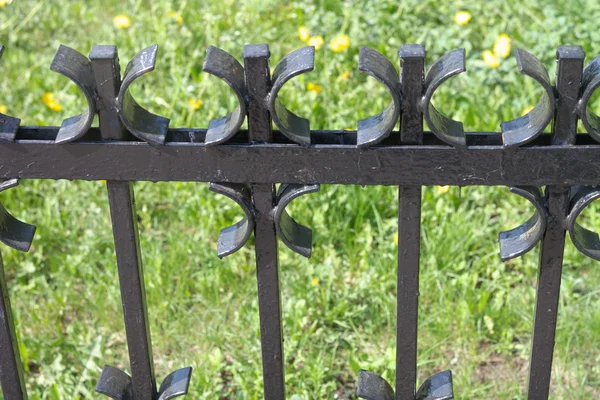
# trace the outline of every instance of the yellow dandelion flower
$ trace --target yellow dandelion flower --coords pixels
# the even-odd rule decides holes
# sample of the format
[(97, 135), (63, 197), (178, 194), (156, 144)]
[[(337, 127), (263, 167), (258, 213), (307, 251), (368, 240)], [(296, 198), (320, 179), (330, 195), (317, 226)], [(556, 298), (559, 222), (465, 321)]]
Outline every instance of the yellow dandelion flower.
[(534, 109), (534, 106), (530, 106), (524, 109), (523, 110), (521, 115), (523, 116), (527, 114)]
[(322, 91), (322, 87), (316, 84), (312, 83), (308, 83), (307, 86), (307, 90), (310, 91), (320, 94)]
[(442, 194), (448, 193), (450, 189), (450, 187), (449, 185), (445, 185), (443, 186), (438, 186), (436, 187), (438, 192)]
[(46, 92), (42, 97), (42, 101), (49, 109), (53, 111), (58, 112), (62, 111), (62, 107), (61, 105), (56, 99), (53, 93), (49, 92)]
[(340, 79), (345, 80), (346, 80), (351, 76), (351, 72), (350, 71), (346, 71), (344, 72), (340, 75)]
[(500, 64), (500, 59), (489, 50), (487, 50), (482, 53), (483, 60), (486, 65), (491, 68), (498, 68)]
[(174, 11), (172, 11), (168, 13), (168, 16), (169, 18), (175, 20), (180, 26), (183, 22), (183, 19), (181, 15), (178, 13)]
[(309, 29), (305, 26), (301, 26), (298, 30), (298, 36), (303, 42), (307, 42), (308, 41), (310, 37), (310, 33)]
[(98, 182), (102, 184), (106, 184), (107, 181), (105, 180), (99, 180)]
[(0, 7), (3, 7), (12, 3), (13, 0), (0, 0)]
[(315, 277), (314, 277), (311, 282), (313, 286), (314, 285), (319, 285), (320, 281), (319, 278)]
[(315, 48), (315, 50), (319, 50), (322, 46), (324, 42), (324, 40), (322, 36), (313, 36), (308, 39), (307, 44), (310, 46), (314, 46)]
[(191, 109), (194, 110), (198, 110), (202, 106), (203, 102), (201, 99), (197, 99), (191, 98), (188, 101), (188, 103)]
[(6, 105), (2, 104), (0, 104), (0, 113), (5, 114), (6, 114), (8, 110)]
[(113, 23), (116, 28), (123, 29), (129, 28), (131, 24), (131, 20), (130, 19), (127, 15), (122, 14), (115, 16), (113, 19)]
[(344, 34), (333, 39), (330, 43), (330, 47), (335, 53), (341, 52), (349, 48), (350, 44), (350, 40), (349, 36)]
[(398, 242), (398, 236), (399, 238), (398, 232), (396, 232), (393, 237), (393, 241), (395, 245), (396, 244), (397, 246)]
[(507, 58), (511, 51), (511, 40), (509, 36), (503, 33), (496, 40), (494, 46), (493, 52), (496, 57)]
[(472, 15), (467, 11), (461, 11), (457, 13), (456, 13), (454, 17), (454, 21), (459, 25), (465, 25), (470, 22), (471, 18), (472, 20)]

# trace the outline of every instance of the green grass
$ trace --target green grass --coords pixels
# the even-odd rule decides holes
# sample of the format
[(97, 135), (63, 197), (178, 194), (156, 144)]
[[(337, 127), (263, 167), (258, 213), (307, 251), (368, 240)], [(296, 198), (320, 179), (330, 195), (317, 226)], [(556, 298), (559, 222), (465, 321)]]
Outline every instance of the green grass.
[[(87, 55), (93, 44), (118, 44), (123, 66), (137, 51), (156, 42), (160, 45), (157, 69), (133, 87), (134, 94), (144, 106), (171, 119), (171, 127), (202, 126), (235, 107), (235, 97), (225, 83), (200, 71), (206, 47), (216, 45), (240, 58), (244, 43), (270, 43), (272, 66), (285, 54), (304, 45), (296, 33), (303, 24), (326, 40), (317, 54), (315, 71), (290, 82), (283, 91), (284, 102), (297, 114), (309, 116), (314, 129), (356, 128), (356, 121), (380, 111), (390, 99), (381, 84), (355, 71), (361, 44), (381, 51), (397, 64), (397, 48), (404, 43), (424, 43), (428, 49), (427, 64), (456, 47), (467, 48), (467, 72), (447, 82), (433, 99), (440, 110), (464, 122), (466, 130), (497, 131), (501, 121), (511, 119), (536, 102), (542, 90), (531, 80), (519, 75), (512, 55), (495, 70), (484, 65), (480, 56), (502, 32), (511, 36), (513, 48), (522, 47), (537, 55), (554, 75), (556, 46), (563, 44), (583, 45), (589, 60), (600, 52), (600, 5), (594, 0), (507, 2), (463, 1), (451, 6), (435, 1), (232, 1), (153, 1), (51, 2), (18, 0), (0, 9), (0, 42), (8, 47), (0, 66), (0, 103), (27, 125), (54, 125), (84, 109), (84, 96), (67, 79), (48, 70), (54, 52), (61, 42)], [(291, 206), (292, 215), (315, 231), (313, 258), (304, 260), (280, 244), (287, 394), (292, 399), (353, 399), (358, 368), (376, 371), (393, 383), (395, 350), (395, 295), (397, 188), (324, 185), (319, 193), (296, 200)], [(424, 188), (419, 328), (419, 380), (448, 367), (454, 372), (456, 398), (525, 399), (539, 248), (518, 259), (501, 264), (496, 239), (499, 232), (524, 222), (533, 210), (531, 205), (505, 188), (455, 187), (446, 195), (433, 188)], [(18, 188), (2, 193), (2, 202), (18, 217), (39, 227), (31, 252), (24, 255), (2, 247), (31, 399), (101, 398), (92, 392), (103, 364), (129, 368), (105, 186), (101, 182), (25, 181)], [(241, 217), (234, 202), (208, 191), (206, 183), (135, 183), (156, 371), (159, 380), (174, 369), (192, 364), (194, 369), (189, 399), (259, 399), (262, 395), (260, 347), (253, 243), (222, 261), (215, 256), (218, 231)], [(600, 397), (600, 269), (567, 240), (552, 385), (552, 399), (587, 399)], [(351, 47), (343, 53), (332, 53), (326, 43), (343, 32), (351, 37)], [(53, 92), (65, 110), (53, 113), (40, 101), (44, 92)], [(115, 29), (111, 20), (116, 14), (129, 14), (133, 24), (126, 30)], [(600, 224), (597, 205), (583, 215), (585, 225), (591, 228)], [(467, 9), (474, 17), (467, 26), (454, 24), (453, 15)], [(204, 100), (200, 110), (190, 111), (189, 98)], [(166, 16), (171, 10), (182, 14), (182, 25)], [(304, 89), (309, 82), (323, 86), (320, 94)], [(345, 71), (352, 71), (348, 80), (339, 77)]]

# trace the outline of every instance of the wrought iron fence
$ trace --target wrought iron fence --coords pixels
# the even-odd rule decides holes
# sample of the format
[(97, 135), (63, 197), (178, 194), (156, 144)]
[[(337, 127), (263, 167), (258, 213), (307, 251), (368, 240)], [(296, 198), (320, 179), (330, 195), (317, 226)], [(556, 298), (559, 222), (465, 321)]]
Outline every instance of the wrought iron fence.
[[(284, 366), (277, 238), (297, 254), (310, 258), (312, 231), (292, 219), (285, 208), (296, 196), (319, 191), (319, 183), (399, 186), (396, 374), (395, 389), (373, 372), (360, 371), (356, 395), (369, 400), (453, 399), (452, 372), (443, 371), (427, 379), (416, 390), (421, 192), (423, 185), (505, 185), (534, 205), (534, 215), (519, 227), (499, 234), (500, 256), (505, 260), (520, 256), (541, 242), (536, 307), (527, 399), (548, 399), (566, 231), (579, 251), (600, 261), (600, 238), (578, 224), (577, 217), (600, 193), (600, 118), (586, 106), (600, 82), (600, 56), (593, 59), (584, 70), (584, 53), (579, 46), (560, 46), (557, 52), (557, 79), (553, 86), (544, 65), (534, 56), (523, 50), (516, 50), (519, 72), (536, 80), (544, 90), (541, 100), (528, 114), (502, 124), (500, 132), (465, 132), (462, 123), (443, 116), (430, 102), (435, 91), (447, 79), (466, 70), (464, 49), (453, 50), (435, 62), (425, 74), (425, 48), (411, 43), (399, 48), (400, 74), (385, 56), (369, 48), (361, 48), (358, 69), (382, 82), (393, 100), (381, 113), (358, 122), (358, 131), (311, 131), (309, 121), (287, 110), (277, 95), (288, 79), (313, 69), (315, 52), (310, 46), (284, 56), (270, 75), (268, 46), (250, 45), (243, 47), (243, 65), (226, 51), (209, 47), (202, 69), (228, 83), (240, 103), (229, 115), (210, 121), (207, 129), (169, 129), (169, 120), (143, 109), (128, 91), (135, 79), (155, 68), (157, 45), (144, 49), (130, 61), (122, 77), (115, 46), (94, 46), (88, 58), (69, 47), (60, 46), (50, 67), (79, 85), (87, 100), (87, 109), (79, 115), (65, 119), (60, 127), (21, 127), (19, 119), (0, 114), (0, 191), (14, 187), (20, 179), (59, 179), (106, 180), (114, 238), (131, 371), (131, 376), (116, 368), (105, 366), (95, 390), (117, 400), (164, 400), (187, 394), (192, 368), (182, 368), (168, 375), (158, 388), (155, 377), (132, 181), (187, 181), (210, 182), (210, 189), (238, 202), (246, 217), (220, 232), (217, 256), (224, 257), (242, 248), (254, 231), (265, 400), (285, 399)], [(27, 398), (4, 273), (0, 268), (0, 382), (6, 400)], [(29, 251), (36, 227), (16, 220), (0, 205), (0, 241), (18, 250)], [(588, 134), (577, 135), (577, 121), (581, 119)], [(99, 127), (91, 127), (94, 115), (99, 114)], [(552, 134), (542, 133), (552, 121)], [(432, 132), (423, 132), (424, 119)], [(239, 129), (247, 117), (248, 130)], [(399, 132), (393, 129), (400, 120)]]

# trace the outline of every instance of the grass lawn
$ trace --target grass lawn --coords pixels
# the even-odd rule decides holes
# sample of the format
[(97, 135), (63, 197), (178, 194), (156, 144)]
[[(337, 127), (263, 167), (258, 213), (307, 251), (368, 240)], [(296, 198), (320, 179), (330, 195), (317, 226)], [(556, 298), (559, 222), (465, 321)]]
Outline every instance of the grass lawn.
[[(499, 123), (516, 117), (536, 103), (542, 91), (534, 81), (518, 74), (513, 52), (493, 69), (482, 58), (503, 32), (511, 37), (512, 48), (521, 47), (540, 57), (554, 76), (556, 46), (563, 44), (583, 45), (589, 60), (600, 52), (600, 3), (594, 0), (506, 2), (459, 1), (452, 5), (437, 1), (289, 1), (255, 0), (155, 1), (106, 0), (93, 2), (16, 0), (0, 8), (0, 42), (8, 47), (0, 64), (0, 103), (9, 115), (21, 117), (24, 125), (55, 125), (84, 109), (85, 98), (70, 81), (48, 69), (54, 53), (61, 43), (88, 54), (94, 44), (118, 44), (122, 66), (139, 50), (154, 43), (160, 44), (157, 70), (132, 87), (135, 97), (148, 109), (171, 118), (171, 127), (206, 127), (210, 119), (224, 115), (235, 106), (235, 97), (226, 84), (200, 70), (207, 46), (218, 46), (240, 58), (244, 43), (269, 43), (273, 67), (283, 55), (305, 45), (297, 35), (302, 25), (325, 41), (317, 52), (315, 71), (290, 82), (282, 92), (283, 101), (296, 113), (310, 117), (312, 129), (356, 129), (357, 120), (378, 113), (390, 99), (382, 84), (356, 71), (360, 45), (376, 48), (397, 64), (397, 49), (404, 43), (425, 43), (428, 64), (455, 47), (466, 48), (467, 72), (446, 82), (433, 99), (440, 111), (464, 122), (468, 131), (499, 131)], [(498, 232), (522, 224), (534, 208), (504, 187), (451, 187), (449, 191), (427, 186), (423, 195), (419, 333), (419, 380), (444, 369), (453, 369), (456, 398), (525, 399), (539, 248), (518, 259), (501, 264), (496, 240)], [(393, 382), (395, 362), (395, 324), (397, 188), (323, 185), (319, 193), (297, 199), (290, 208), (296, 219), (314, 230), (313, 257), (306, 261), (280, 244), (287, 389), (289, 399), (353, 399), (358, 369), (370, 369)], [(2, 194), (2, 202), (18, 217), (39, 227), (30, 254), (2, 248), (31, 399), (70, 399), (101, 398), (93, 390), (104, 363), (128, 369), (128, 359), (105, 184), (100, 182), (28, 181)], [(190, 399), (259, 399), (263, 396), (253, 243), (222, 261), (215, 256), (219, 230), (240, 218), (240, 209), (228, 198), (209, 192), (207, 183), (139, 183), (135, 184), (156, 370), (159, 381), (174, 368), (194, 366)], [(567, 238), (552, 385), (552, 399), (600, 399), (600, 267), (579, 253)], [(331, 51), (329, 41), (342, 34), (350, 36), (350, 48), (340, 52)], [(597, 206), (584, 211), (583, 222), (589, 229), (600, 224)], [(132, 23), (127, 29), (114, 27), (113, 17), (125, 13)], [(456, 24), (454, 14), (465, 9), (473, 18), (465, 25)], [(54, 111), (41, 101), (46, 92), (54, 93)]]

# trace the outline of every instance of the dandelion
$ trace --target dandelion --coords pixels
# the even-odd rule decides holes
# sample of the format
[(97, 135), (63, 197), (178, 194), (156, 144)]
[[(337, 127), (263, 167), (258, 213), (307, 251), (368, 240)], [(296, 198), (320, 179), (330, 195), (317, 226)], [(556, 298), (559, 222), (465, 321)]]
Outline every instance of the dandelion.
[(0, 7), (3, 7), (12, 3), (13, 0), (0, 0)]
[(200, 109), (203, 103), (204, 102), (200, 99), (189, 98), (188, 103), (190, 107), (192, 110), (196, 110)]
[(507, 58), (511, 51), (511, 40), (508, 35), (503, 33), (496, 39), (493, 50), (495, 57)]
[(129, 17), (125, 15), (121, 14), (116, 16), (113, 19), (113, 23), (116, 28), (123, 29), (129, 28), (131, 24), (131, 21)]
[(486, 65), (491, 68), (498, 68), (500, 64), (500, 59), (489, 50), (487, 50), (482, 53), (483, 60)]
[(534, 108), (534, 106), (530, 106), (524, 109), (523, 110), (521, 115), (523, 116), (527, 114), (533, 110)]
[(168, 16), (169, 18), (175, 20), (180, 26), (183, 22), (183, 19), (181, 15), (178, 13), (174, 11), (172, 11), (168, 13)]
[(49, 92), (46, 92), (42, 97), (42, 102), (51, 110), (55, 112), (59, 112), (62, 111), (62, 107), (60, 103), (57, 101), (53, 93)]
[(310, 33), (309, 29), (305, 26), (301, 26), (298, 30), (298, 36), (303, 42), (307, 42), (308, 41), (310, 37)]
[(307, 86), (307, 90), (310, 91), (320, 94), (322, 91), (322, 87), (316, 84), (312, 83), (308, 83)]
[(342, 52), (348, 48), (349, 48), (350, 44), (350, 40), (349, 36), (344, 34), (333, 39), (330, 43), (330, 48), (336, 53)]
[(310, 46), (314, 46), (315, 48), (315, 50), (319, 50), (322, 46), (324, 42), (324, 40), (322, 36), (313, 36), (308, 39), (307, 44)]
[(311, 282), (313, 286), (314, 285), (319, 285), (320, 281), (319, 278), (315, 277), (314, 277)]
[(7, 106), (3, 104), (0, 104), (0, 113), (2, 114), (6, 114), (8, 109), (7, 110)]
[(342, 73), (339, 78), (342, 80), (346, 80), (351, 76), (351, 72), (350, 71), (346, 71)]
[(460, 11), (455, 14), (454, 19), (455, 23), (459, 25), (465, 25), (471, 21), (472, 15), (467, 11)]
[(396, 232), (393, 237), (393, 240), (396, 245), (398, 244), (398, 236), (399, 238), (398, 232)]
[(449, 192), (450, 188), (450, 186), (449, 185), (446, 185), (442, 186), (438, 186), (436, 187), (438, 192), (442, 194), (445, 194)]

